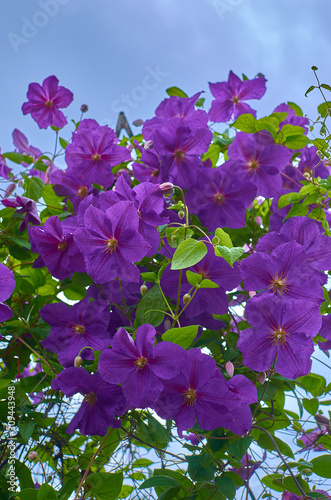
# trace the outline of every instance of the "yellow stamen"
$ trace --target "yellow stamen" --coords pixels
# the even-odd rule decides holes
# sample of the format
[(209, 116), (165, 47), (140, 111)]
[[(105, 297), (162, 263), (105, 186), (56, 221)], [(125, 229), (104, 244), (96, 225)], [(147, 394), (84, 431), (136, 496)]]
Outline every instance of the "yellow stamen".
[(277, 293), (281, 296), (285, 293), (287, 293), (289, 288), (287, 281), (288, 280), (287, 276), (283, 276), (282, 272), (281, 274), (276, 273), (271, 279), (268, 287), (273, 293)]
[(139, 358), (134, 362), (136, 363), (134, 363), (138, 370), (143, 368), (148, 362), (148, 361), (145, 357), (141, 357)]
[(285, 346), (287, 342), (287, 338), (289, 335), (282, 327), (278, 326), (275, 329), (271, 330), (271, 334), (270, 335), (272, 340), (272, 344), (276, 343), (280, 345), (281, 346)]
[(187, 405), (185, 406), (191, 406), (195, 404), (196, 404), (197, 397), (196, 394), (195, 390), (191, 388), (184, 392), (184, 403), (182, 403)]
[(95, 393), (91, 392), (90, 393), (86, 395), (83, 401), (84, 402), (89, 405), (94, 406), (95, 406), (97, 399), (97, 397)]
[(76, 324), (73, 328), (74, 331), (79, 334), (83, 334), (85, 333), (85, 329), (84, 326)]

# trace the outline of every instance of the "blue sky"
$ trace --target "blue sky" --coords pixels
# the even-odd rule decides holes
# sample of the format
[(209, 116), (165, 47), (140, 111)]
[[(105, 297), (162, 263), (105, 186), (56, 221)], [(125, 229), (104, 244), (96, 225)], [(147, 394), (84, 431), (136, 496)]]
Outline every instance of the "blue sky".
[[(311, 118), (316, 117), (315, 110), (321, 99), (317, 92), (311, 93), (308, 100), (303, 94), (314, 81), (311, 65), (317, 64), (322, 82), (331, 83), (331, 70), (329, 24), (329, 0), (168, 0), (123, 0), (119, 2), (107, 0), (12, 0), (2, 6), (2, 18), (0, 38), (2, 60), (0, 144), (3, 152), (12, 149), (11, 132), (16, 127), (26, 134), (32, 144), (45, 150), (53, 149), (53, 136), (50, 131), (40, 130), (31, 117), (22, 115), (21, 106), (25, 99), (29, 82), (40, 82), (52, 73), (59, 78), (60, 84), (73, 91), (75, 98), (67, 113), (70, 118), (78, 119), (80, 104), (87, 103), (90, 110), (88, 116), (114, 127), (120, 109), (127, 111), (129, 121), (152, 116), (157, 105), (166, 96), (165, 89), (174, 85), (181, 87), (190, 95), (201, 90), (206, 90), (206, 103), (211, 103), (207, 82), (224, 81), (231, 69), (238, 74), (245, 73), (250, 79), (260, 72), (268, 79), (266, 95), (261, 102), (253, 101), (252, 105), (257, 108), (260, 116), (270, 113), (278, 104), (287, 100), (297, 102)], [(71, 126), (61, 135), (70, 138)]]

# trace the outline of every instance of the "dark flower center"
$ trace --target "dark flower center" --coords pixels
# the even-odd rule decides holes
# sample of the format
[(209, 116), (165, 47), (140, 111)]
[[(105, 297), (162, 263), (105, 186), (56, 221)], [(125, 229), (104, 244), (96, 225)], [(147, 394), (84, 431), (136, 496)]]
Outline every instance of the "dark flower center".
[(98, 153), (96, 153), (91, 156), (92, 160), (97, 161), (99, 161), (101, 157), (100, 156)]
[(88, 190), (86, 186), (79, 186), (79, 189), (77, 191), (77, 195), (82, 198), (85, 198), (88, 194)]
[(220, 206), (224, 203), (225, 199), (224, 195), (221, 193), (219, 193), (214, 196), (214, 203), (220, 205)]
[(239, 98), (237, 97), (233, 97), (232, 101), (233, 101), (234, 104), (237, 104), (239, 102)]
[(62, 251), (66, 249), (67, 247), (67, 242), (59, 242), (57, 246), (58, 250)]
[(179, 151), (176, 151), (174, 157), (175, 155), (175, 158), (179, 159), (183, 159), (185, 156), (185, 152), (181, 150), (177, 150)]
[(268, 288), (272, 290), (273, 293), (277, 293), (281, 296), (285, 293), (287, 293), (289, 288), (287, 281), (288, 280), (287, 276), (283, 276), (281, 272), (281, 274), (276, 273), (271, 279)]
[(109, 252), (110, 250), (111, 254), (112, 254), (118, 243), (116, 239), (112, 238), (108, 240), (106, 240), (106, 251)]
[(89, 405), (94, 406), (95, 406), (97, 399), (97, 397), (95, 393), (94, 392), (90, 392), (90, 393), (86, 395), (83, 401), (84, 402)]
[(45, 106), (47, 107), (51, 107), (49, 108), (53, 107), (53, 102), (49, 100), (47, 100), (46, 102), (45, 100)]
[(139, 358), (135, 361), (134, 365), (137, 366), (137, 369), (142, 369), (148, 362), (148, 361), (145, 357), (141, 357)]
[(280, 346), (285, 346), (287, 341), (287, 338), (289, 335), (282, 327), (278, 326), (278, 327), (272, 330), (271, 332), (272, 344), (276, 343), (282, 345)]
[(184, 403), (182, 403), (187, 405), (185, 406), (191, 406), (195, 404), (197, 399), (196, 393), (194, 389), (191, 388), (184, 392)]
[(159, 174), (159, 169), (155, 169), (152, 173), (151, 176), (156, 178)]
[(85, 329), (84, 326), (77, 324), (73, 327), (73, 329), (74, 331), (79, 334), (83, 334), (85, 333)]
[(251, 172), (258, 171), (259, 169), (259, 163), (255, 160), (251, 160), (246, 164), (246, 168), (248, 168)]

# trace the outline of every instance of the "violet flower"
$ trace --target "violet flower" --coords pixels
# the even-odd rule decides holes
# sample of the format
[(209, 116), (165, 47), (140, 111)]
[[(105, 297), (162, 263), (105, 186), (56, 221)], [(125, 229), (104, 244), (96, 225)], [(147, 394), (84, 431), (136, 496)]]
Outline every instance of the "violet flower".
[(37, 206), (35, 202), (28, 198), (21, 196), (16, 196), (16, 199), (5, 199), (1, 200), (2, 204), (7, 207), (11, 207), (15, 208), (22, 207), (15, 211), (20, 214), (25, 214), (24, 219), (20, 225), (20, 231), (22, 232), (25, 230), (29, 223), (36, 225), (40, 225), (40, 218), (37, 210)]
[(256, 116), (256, 112), (247, 104), (242, 101), (253, 99), (261, 99), (266, 91), (266, 80), (263, 76), (248, 80), (243, 81), (230, 70), (228, 82), (213, 83), (209, 83), (209, 87), (211, 92), (215, 98), (209, 111), (209, 119), (214, 122), (228, 122), (234, 114), (234, 119), (237, 119), (241, 114), (250, 113)]
[(42, 85), (35, 83), (30, 83), (27, 95), (28, 101), (22, 105), (22, 110), (24, 115), (31, 113), (32, 118), (37, 122), (40, 128), (46, 128), (51, 125), (61, 128), (68, 122), (60, 108), (66, 108), (72, 102), (73, 98), (72, 92), (65, 88), (58, 85), (58, 79), (54, 76), (50, 76), (43, 81)]
[(156, 332), (154, 326), (146, 324), (138, 327), (134, 341), (124, 328), (120, 328), (113, 338), (111, 349), (101, 352), (99, 360), (99, 371), (102, 377), (108, 382), (121, 383), (124, 395), (131, 404), (138, 408), (153, 407), (163, 387), (163, 381), (179, 374), (181, 368), (186, 361), (184, 348), (166, 341), (159, 342), (154, 348), (154, 341)]
[(3, 303), (3, 301), (7, 300), (13, 292), (16, 284), (13, 272), (9, 269), (3, 264), (1, 262), (0, 267), (0, 322), (5, 321), (13, 316), (12, 312), (9, 306)]

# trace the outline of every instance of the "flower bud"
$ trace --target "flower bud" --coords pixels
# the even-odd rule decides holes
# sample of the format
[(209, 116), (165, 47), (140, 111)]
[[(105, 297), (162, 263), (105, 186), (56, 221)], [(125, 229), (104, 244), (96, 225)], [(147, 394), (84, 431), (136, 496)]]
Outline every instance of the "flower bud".
[(165, 195), (172, 194), (173, 193), (174, 185), (170, 182), (165, 182), (161, 184), (160, 185), (161, 192)]
[(133, 125), (138, 127), (143, 125), (144, 121), (141, 119), (137, 119), (132, 122)]
[(256, 224), (260, 225), (258, 226), (262, 225), (263, 222), (261, 217), (260, 216), (257, 216), (256, 218), (255, 216), (255, 220)]
[(301, 473), (307, 476), (309, 476), (313, 474), (313, 471), (311, 469), (305, 468), (307, 469), (303, 469), (302, 468)]
[(308, 180), (312, 177), (311, 176), (310, 172), (306, 172), (302, 175)]
[(82, 365), (82, 361), (83, 361), (81, 357), (80, 356), (76, 356), (74, 360), (74, 365), (77, 369), (78, 368)]
[(177, 235), (175, 234), (174, 233), (171, 237), (171, 241), (174, 242), (176, 242), (177, 239)]
[(190, 294), (186, 294), (183, 296), (183, 300), (184, 304), (187, 304), (191, 299), (191, 298)]
[(31, 451), (33, 452), (29, 452), (28, 457), (29, 460), (32, 461), (37, 460), (39, 457), (38, 453), (35, 451)]
[(225, 364), (225, 368), (227, 372), (230, 377), (233, 377), (234, 371), (234, 366), (232, 362), (230, 361), (229, 361)]
[(183, 210), (179, 210), (178, 215), (180, 219), (184, 219), (182, 218), (186, 215), (185, 214)]
[(147, 150), (152, 149), (154, 146), (154, 142), (151, 140), (147, 140), (149, 141), (146, 141), (144, 145), (144, 149)]
[(23, 185), (23, 180), (20, 179), (20, 181), (19, 179), (17, 183), (19, 187), (22, 187)]
[(148, 290), (146, 285), (144, 283), (140, 288), (140, 292), (143, 297), (146, 293), (147, 291)]
[(256, 295), (256, 291), (249, 291), (249, 296), (250, 298)]
[(10, 196), (13, 192), (14, 191), (16, 186), (15, 183), (13, 183), (9, 185), (6, 190), (5, 193), (4, 197), (6, 198)]
[(80, 109), (82, 113), (86, 113), (88, 110), (88, 106), (86, 104), (82, 104)]
[(164, 326), (165, 331), (169, 330), (171, 327), (171, 322), (169, 318), (167, 318), (164, 322), (163, 326)]
[(130, 143), (126, 146), (130, 153), (134, 148), (133, 144)]
[(264, 372), (259, 372), (257, 376), (258, 381), (263, 385), (266, 379), (266, 373)]

